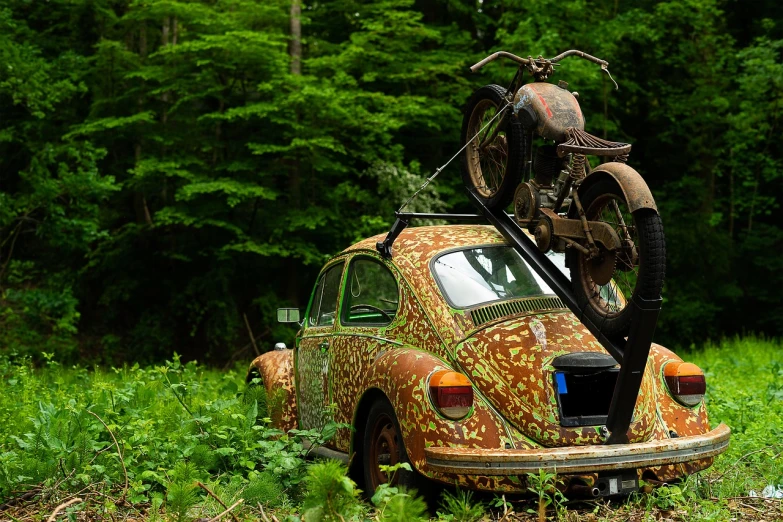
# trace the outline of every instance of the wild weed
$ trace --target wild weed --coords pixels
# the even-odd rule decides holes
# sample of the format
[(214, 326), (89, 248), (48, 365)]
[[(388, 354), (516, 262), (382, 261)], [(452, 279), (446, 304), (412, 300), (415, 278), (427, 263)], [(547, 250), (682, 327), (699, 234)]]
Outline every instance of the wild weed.
[(404, 488), (390, 485), (395, 474), (401, 469), (412, 471), (410, 464), (402, 462), (392, 465), (381, 465), (379, 469), (387, 475), (388, 482), (380, 485), (370, 501), (377, 507), (376, 519), (385, 522), (415, 522), (427, 519), (427, 506), (424, 500), (416, 495), (416, 491), (409, 491)]
[(308, 492), (303, 504), (303, 518), (305, 522), (321, 522), (344, 521), (358, 519), (364, 508), (359, 499), (359, 491), (353, 481), (346, 476), (347, 468), (337, 461), (327, 460), (313, 465), (309, 468), (307, 479)]
[(537, 511), (529, 509), (527, 513), (536, 514), (537, 512), (539, 522), (544, 522), (546, 518), (547, 507), (553, 506), (558, 517), (565, 511), (564, 503), (568, 500), (557, 487), (561, 482), (558, 478), (557, 473), (550, 473), (541, 468), (537, 474), (533, 473), (527, 473), (528, 490), (537, 496), (538, 500), (538, 507)]
[(453, 495), (447, 490), (443, 490), (441, 498), (441, 506), (442, 510), (437, 513), (440, 519), (456, 522), (474, 522), (480, 520), (485, 514), (487, 506), (483, 502), (474, 500), (472, 491), (461, 489), (457, 489)]

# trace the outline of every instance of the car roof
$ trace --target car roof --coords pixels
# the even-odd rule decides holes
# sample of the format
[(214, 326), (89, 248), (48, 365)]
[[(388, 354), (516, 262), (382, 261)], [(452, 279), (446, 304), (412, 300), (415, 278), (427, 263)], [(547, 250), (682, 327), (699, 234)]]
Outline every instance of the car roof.
[[(392, 256), (395, 262), (399, 266), (402, 259), (418, 265), (422, 262), (427, 263), (439, 253), (456, 248), (475, 245), (506, 244), (505, 240), (494, 227), (487, 225), (443, 225), (433, 226), (408, 227), (402, 232), (392, 246)], [(376, 251), (376, 243), (383, 241), (387, 236), (383, 233), (363, 240), (347, 248), (344, 252), (351, 252), (359, 250), (369, 250)]]

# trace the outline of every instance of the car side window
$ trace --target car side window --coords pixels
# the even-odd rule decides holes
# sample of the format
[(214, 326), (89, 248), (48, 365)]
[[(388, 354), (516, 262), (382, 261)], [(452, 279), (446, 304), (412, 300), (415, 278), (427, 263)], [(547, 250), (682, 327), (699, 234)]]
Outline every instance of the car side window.
[(395, 277), (388, 268), (381, 263), (372, 259), (359, 257), (354, 259), (351, 263), (344, 293), (342, 323), (350, 324), (385, 325), (391, 323), (399, 307), (399, 291)]
[(316, 288), (310, 310), (309, 321), (310, 326), (328, 326), (334, 324), (339, 293), (340, 282), (344, 263), (341, 262), (327, 270), (322, 276)]

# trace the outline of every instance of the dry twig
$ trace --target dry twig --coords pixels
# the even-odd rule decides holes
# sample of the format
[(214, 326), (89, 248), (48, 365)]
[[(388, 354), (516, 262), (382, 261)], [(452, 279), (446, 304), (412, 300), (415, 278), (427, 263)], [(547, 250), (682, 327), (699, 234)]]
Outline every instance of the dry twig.
[(272, 520), (269, 520), (269, 517), (266, 516), (266, 513), (264, 513), (264, 506), (261, 505), (261, 501), (258, 504), (258, 509), (262, 510), (261, 511), (261, 519), (265, 522), (280, 522), (277, 518), (276, 516), (272, 515)]
[(230, 513), (233, 509), (244, 501), (244, 499), (240, 499), (237, 501), (229, 507), (224, 511), (218, 515), (209, 520), (209, 522), (216, 522), (221, 519), (225, 515)]
[(243, 315), (244, 321), (249, 334), (250, 340), (257, 356), (260, 356), (261, 354), (256, 343), (255, 338), (248, 319), (246, 314), (244, 312)]
[[(215, 499), (224, 509), (228, 509), (227, 505), (213, 492), (204, 484), (200, 481), (196, 481), (196, 485), (200, 487), (206, 491), (208, 495)], [(235, 514), (231, 513), (231, 515), (235, 522), (239, 522), (239, 521)]]
[(47, 520), (47, 522), (54, 522), (58, 513), (69, 506), (83, 501), (80, 497), (76, 497), (56, 507), (52, 513)]
[(32, 489), (28, 491), (17, 497), (13, 498), (9, 500), (5, 503), (0, 506), (0, 512), (4, 511), (34, 497), (42, 492), (41, 486), (37, 486)]
[(125, 499), (129, 484), (127, 470), (124, 463), (124, 458), (116, 438), (105, 422), (98, 415), (88, 409), (87, 412), (97, 418), (106, 429), (109, 433), (113, 440), (117, 449), (118, 456), (123, 470), (125, 482), (121, 498), (122, 503)]
[(739, 502), (739, 506), (740, 505), (746, 508), (751, 509), (759, 513), (764, 513), (764, 511), (749, 504), (747, 504), (743, 502)]
[(508, 509), (508, 503), (506, 502), (505, 495), (502, 495), (503, 507), (503, 517), (499, 519), (499, 521), (497, 522), (502, 522), (506, 521), (508, 516), (514, 513), (513, 508), (510, 512)]
[(265, 513), (262, 505), (259, 501), (258, 504), (258, 506), (260, 511), (261, 517), (263, 522), (271, 522)]
[(716, 501), (727, 500), (742, 500), (767, 501), (776, 502), (778, 503), (783, 502), (783, 499), (771, 498), (759, 496), (735, 496), (731, 497), (725, 497), (721, 498), (717, 497), (710, 497), (710, 500)]

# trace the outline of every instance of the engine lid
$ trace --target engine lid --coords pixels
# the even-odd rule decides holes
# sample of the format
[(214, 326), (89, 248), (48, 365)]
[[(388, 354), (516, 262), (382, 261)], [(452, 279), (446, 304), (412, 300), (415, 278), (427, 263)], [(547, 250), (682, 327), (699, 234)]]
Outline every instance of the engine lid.
[[(482, 393), (505, 418), (526, 436), (547, 447), (596, 444), (605, 443), (601, 425), (581, 426), (565, 426), (559, 410), (556, 374), (582, 367), (581, 372), (596, 372), (611, 368), (616, 364), (584, 326), (570, 313), (563, 312), (524, 316), (490, 324), (456, 345), (455, 354), (457, 361), (478, 391)], [(648, 365), (644, 376), (629, 433), (630, 442), (649, 441), (655, 426), (655, 412), (654, 389)]]

